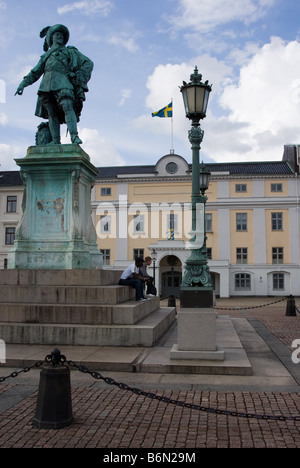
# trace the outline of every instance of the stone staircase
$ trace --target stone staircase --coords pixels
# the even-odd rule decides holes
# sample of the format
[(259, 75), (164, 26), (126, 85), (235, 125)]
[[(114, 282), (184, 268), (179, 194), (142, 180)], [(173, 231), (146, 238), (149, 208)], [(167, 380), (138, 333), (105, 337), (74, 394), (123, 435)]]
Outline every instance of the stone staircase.
[(160, 302), (158, 297), (149, 298), (146, 302), (135, 302), (135, 292), (131, 287), (117, 285), (121, 272), (112, 270), (15, 270), (0, 270), (0, 338), (7, 343), (20, 344), (74, 345), (100, 346), (115, 346), (130, 347), (135, 346), (152, 347), (164, 334), (175, 321), (175, 308), (160, 308)]

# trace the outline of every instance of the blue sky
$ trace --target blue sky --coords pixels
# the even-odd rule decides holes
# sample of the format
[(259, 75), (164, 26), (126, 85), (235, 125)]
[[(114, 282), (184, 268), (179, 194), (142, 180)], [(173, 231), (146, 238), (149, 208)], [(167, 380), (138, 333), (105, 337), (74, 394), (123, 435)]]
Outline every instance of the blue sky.
[[(281, 160), (285, 144), (300, 144), (300, 0), (73, 0), (0, 0), (0, 170), (18, 170), (13, 158), (25, 157), (28, 146), (33, 146), (36, 129), (41, 120), (34, 115), (38, 83), (26, 88), (22, 96), (13, 96), (20, 81), (37, 63), (43, 52), (43, 40), (38, 36), (43, 27), (61, 23), (70, 29), (69, 45), (75, 46), (94, 61), (94, 69), (79, 127), (84, 149), (89, 153), (93, 164), (97, 166), (118, 165), (154, 164), (171, 149), (171, 119), (152, 118), (151, 114), (174, 100), (174, 151), (191, 162), (191, 151), (187, 136), (190, 124), (185, 116), (179, 85), (188, 80), (196, 64), (204, 80), (213, 84), (207, 116), (201, 125), (205, 132), (200, 158), (207, 162), (254, 161)], [(62, 141), (68, 143), (69, 139), (64, 137)]]

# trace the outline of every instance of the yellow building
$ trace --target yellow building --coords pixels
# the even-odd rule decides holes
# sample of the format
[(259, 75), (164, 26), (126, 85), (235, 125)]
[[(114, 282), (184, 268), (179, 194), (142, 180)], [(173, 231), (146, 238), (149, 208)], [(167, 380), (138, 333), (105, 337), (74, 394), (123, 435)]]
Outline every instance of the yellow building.
[[(242, 163), (215, 163), (206, 165), (211, 173), (211, 181), (207, 191), (206, 220), (207, 242), (210, 269), (213, 278), (215, 294), (224, 297), (239, 295), (296, 295), (300, 294), (299, 269), (299, 194), (298, 166), (289, 155), (295, 153), (286, 146), (283, 161)], [(155, 264), (156, 285), (161, 296), (178, 295), (185, 262), (189, 255), (188, 243), (191, 226), (191, 165), (179, 155), (169, 154), (159, 159), (156, 165), (100, 168), (92, 202), (100, 248), (103, 252), (105, 268), (124, 268), (137, 256), (151, 256), (154, 249), (157, 256)]]
[[(299, 201), (298, 146), (286, 145), (282, 161), (235, 163), (214, 163), (205, 165), (211, 171), (211, 180), (207, 191), (206, 220), (207, 244), (210, 270), (212, 275), (215, 294), (224, 297), (240, 295), (271, 296), (300, 295)], [(192, 167), (182, 156), (169, 154), (159, 159), (156, 165), (107, 167), (100, 168), (92, 194), (92, 212), (98, 238), (98, 245), (103, 254), (104, 268), (124, 269), (137, 256), (151, 256), (154, 249), (156, 253), (155, 272), (156, 286), (161, 297), (178, 296), (185, 262), (189, 255), (188, 244), (191, 225), (191, 204)], [(13, 243), (15, 230), (22, 214), (22, 200), (23, 186), (18, 172), (0, 172), (0, 268), (6, 268), (7, 254)], [(153, 275), (154, 271), (151, 267), (148, 272)]]

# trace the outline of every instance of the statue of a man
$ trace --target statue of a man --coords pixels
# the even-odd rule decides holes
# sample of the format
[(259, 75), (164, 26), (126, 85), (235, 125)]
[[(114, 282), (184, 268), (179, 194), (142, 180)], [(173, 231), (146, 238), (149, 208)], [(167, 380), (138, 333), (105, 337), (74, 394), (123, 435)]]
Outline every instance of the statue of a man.
[(45, 37), (44, 48), (45, 52), (41, 57), (38, 63), (23, 80), (19, 86), (15, 94), (22, 95), (24, 88), (34, 83), (43, 75), (42, 79), (38, 92), (38, 97), (35, 115), (42, 118), (49, 120), (49, 126), (52, 139), (51, 144), (60, 144), (60, 124), (66, 123), (68, 130), (70, 134), (72, 143), (77, 144), (83, 143), (78, 136), (77, 126), (85, 98), (85, 94), (88, 90), (87, 84), (90, 79), (93, 68), (93, 62), (81, 53), (74, 47), (70, 46), (66, 47), (69, 37), (69, 31), (65, 25), (58, 24), (51, 27), (44, 28), (40, 33), (40, 37)]

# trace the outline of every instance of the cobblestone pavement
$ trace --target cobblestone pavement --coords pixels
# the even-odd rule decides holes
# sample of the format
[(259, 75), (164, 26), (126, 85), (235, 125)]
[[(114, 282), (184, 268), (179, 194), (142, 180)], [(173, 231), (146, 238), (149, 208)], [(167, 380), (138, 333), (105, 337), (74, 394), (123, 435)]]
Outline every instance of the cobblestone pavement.
[[(149, 450), (215, 448), (300, 448), (300, 422), (295, 420), (261, 419), (211, 412), (184, 407), (150, 398), (146, 395), (138, 395), (128, 390), (109, 385), (102, 381), (96, 381), (89, 375), (75, 376), (72, 385), (72, 401), (74, 421), (71, 425), (58, 430), (50, 429), (36, 429), (32, 424), (36, 406), (38, 374), (39, 370), (35, 369), (14, 379), (8, 379), (0, 385), (0, 397), (24, 388), (24, 397), (0, 414), (0, 448), (90, 448), (123, 449), (133, 449), (144, 448)], [(147, 375), (143, 385), (143, 390), (150, 390), (164, 397), (183, 402), (221, 410), (260, 415), (291, 416), (300, 416), (300, 402), (299, 393), (236, 391), (233, 376), (232, 391), (223, 391), (214, 389), (202, 391), (177, 385), (172, 388), (152, 388), (150, 378), (147, 383)], [(216, 306), (225, 309), (217, 310), (219, 314), (258, 320), (262, 323), (291, 350), (291, 344), (294, 339), (300, 339), (300, 315), (293, 317), (285, 317), (285, 302), (270, 306), (253, 308), (254, 301), (246, 298), (217, 301)], [(256, 304), (269, 304), (271, 298), (258, 298)], [(5, 369), (0, 369), (0, 375), (5, 375)]]

